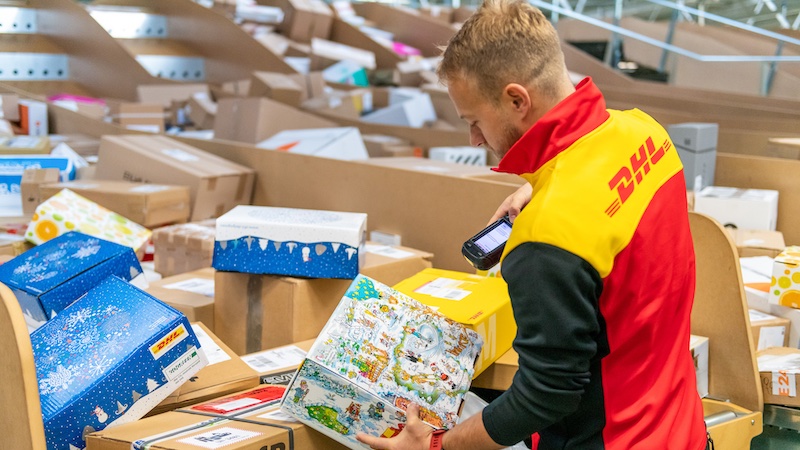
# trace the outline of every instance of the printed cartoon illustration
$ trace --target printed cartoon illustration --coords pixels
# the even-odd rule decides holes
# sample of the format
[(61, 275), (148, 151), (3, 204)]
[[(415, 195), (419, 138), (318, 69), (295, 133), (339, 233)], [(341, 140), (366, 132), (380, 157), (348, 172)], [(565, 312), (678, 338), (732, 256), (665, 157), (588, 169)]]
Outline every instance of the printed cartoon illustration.
[(91, 414), (97, 417), (97, 419), (100, 423), (104, 423), (108, 420), (108, 416), (106, 412), (99, 406), (96, 406)]
[(304, 380), (301, 381), (299, 386), (294, 389), (295, 392), (293, 400), (296, 404), (297, 403), (304, 399), (308, 392), (308, 383)]

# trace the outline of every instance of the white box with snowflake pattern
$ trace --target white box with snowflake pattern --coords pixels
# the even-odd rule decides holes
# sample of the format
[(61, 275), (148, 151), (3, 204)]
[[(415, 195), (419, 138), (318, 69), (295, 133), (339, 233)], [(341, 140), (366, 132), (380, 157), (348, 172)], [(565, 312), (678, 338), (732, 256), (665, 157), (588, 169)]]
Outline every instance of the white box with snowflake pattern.
[(82, 450), (86, 447), (84, 436), (90, 432), (137, 420), (142, 417), (207, 364), (207, 360), (185, 316), (136, 287), (114, 276), (110, 276), (37, 330), (31, 335), (48, 449)]

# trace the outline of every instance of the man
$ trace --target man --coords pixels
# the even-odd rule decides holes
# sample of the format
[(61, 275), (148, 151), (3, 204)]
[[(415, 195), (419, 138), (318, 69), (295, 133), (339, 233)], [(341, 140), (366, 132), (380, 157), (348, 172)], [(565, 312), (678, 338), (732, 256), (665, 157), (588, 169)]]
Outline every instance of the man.
[(519, 174), (529, 183), (502, 204), (495, 217), (507, 212), (516, 217), (502, 260), (502, 275), (507, 282), (518, 330), (513, 347), (519, 355), (519, 369), (509, 390), (476, 415), (443, 434), (435, 433), (418, 419), (418, 406), (409, 407), (405, 430), (391, 440), (359, 435), (361, 441), (377, 449), (497, 449), (530, 439), (541, 449), (660, 449), (700, 450), (706, 447), (706, 432), (689, 349), (690, 317), (695, 281), (694, 253), (688, 222), (684, 177), (678, 156), (663, 127), (641, 111), (608, 111), (601, 93), (589, 78), (572, 87), (555, 30), (540, 11), (521, 0), (487, 0), (449, 42), (438, 71), (460, 116), (469, 123), (471, 144), (486, 147), (502, 158), (497, 171)]

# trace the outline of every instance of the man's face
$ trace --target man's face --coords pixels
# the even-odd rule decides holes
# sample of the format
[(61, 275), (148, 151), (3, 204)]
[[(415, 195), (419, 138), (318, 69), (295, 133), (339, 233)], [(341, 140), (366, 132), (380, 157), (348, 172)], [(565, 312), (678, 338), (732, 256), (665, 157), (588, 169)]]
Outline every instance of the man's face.
[(514, 119), (502, 102), (496, 105), (479, 92), (477, 86), (471, 79), (458, 78), (448, 81), (448, 91), (451, 99), (460, 117), (469, 124), (470, 134), (470, 144), (474, 146), (480, 146), (493, 153), (499, 158), (503, 157), (513, 145), (523, 134), (519, 129), (518, 124), (514, 123)]

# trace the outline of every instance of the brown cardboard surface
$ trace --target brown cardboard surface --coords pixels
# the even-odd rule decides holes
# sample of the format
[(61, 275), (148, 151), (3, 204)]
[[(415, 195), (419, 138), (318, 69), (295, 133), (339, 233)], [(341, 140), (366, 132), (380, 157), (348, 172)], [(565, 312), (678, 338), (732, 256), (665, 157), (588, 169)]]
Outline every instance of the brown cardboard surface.
[(166, 277), (204, 268), (211, 267), (213, 253), (215, 230), (215, 219), (208, 219), (203, 221), (157, 228), (153, 230), (152, 240), (154, 247), (154, 265), (156, 271)]
[[(215, 327), (217, 334), (239, 354), (250, 353), (315, 337), (328, 320), (352, 281), (336, 279), (305, 279), (218, 271), (215, 275)], [(407, 278), (430, 265), (431, 254), (405, 248), (401, 249), (415, 254), (405, 259), (387, 258), (368, 252), (361, 273), (388, 284)]]
[(425, 57), (437, 56), (441, 54), (438, 46), (447, 44), (448, 40), (455, 34), (456, 28), (439, 20), (423, 15), (411, 8), (396, 7), (378, 3), (354, 3), (353, 8), (357, 14), (376, 24), (378, 28), (393, 33), (395, 37), (395, 41), (404, 43), (420, 50)]
[(250, 204), (254, 175), (252, 170), (173, 139), (161, 136), (124, 135), (126, 136), (104, 136), (101, 141), (100, 153), (95, 176), (99, 179), (141, 181), (148, 183), (168, 183), (189, 186), (192, 198), (192, 211), (191, 220), (200, 220), (219, 216), (239, 204)]
[(743, 155), (737, 155), (718, 153), (715, 180), (715, 184), (722, 186), (761, 189), (771, 189), (779, 191), (777, 230), (783, 233), (785, 241), (789, 245), (800, 244), (800, 228), (794, 226), (800, 219), (800, 180), (796, 175), (800, 169), (800, 161)]
[(765, 327), (780, 327), (784, 328), (784, 340), (782, 345), (785, 347), (789, 347), (789, 341), (791, 322), (790, 320), (782, 317), (773, 316), (773, 318), (765, 320), (751, 321), (751, 328), (754, 342), (758, 347), (761, 329)]
[(499, 175), (491, 171), (489, 167), (460, 164), (452, 162), (413, 157), (398, 157), (396, 158), (371, 158), (364, 163), (371, 165), (384, 166), (422, 173), (430, 173), (449, 176), (466, 177), (481, 177)]
[(199, 93), (208, 95), (210, 92), (207, 84), (199, 83), (171, 83), (167, 84), (144, 84), (137, 87), (138, 100), (142, 103), (159, 104), (164, 108), (170, 108), (172, 101), (186, 101), (195, 94)]
[(330, 40), (343, 44), (369, 51), (375, 54), (376, 65), (377, 69), (388, 69), (393, 70), (398, 62), (405, 60), (389, 48), (387, 48), (364, 33), (355, 26), (336, 17), (333, 21)]
[(518, 369), (518, 354), (512, 349), (505, 353), (473, 380), (472, 385), (473, 387), (497, 390), (507, 390), (512, 383), (514, 376)]
[(293, 107), (298, 108), (307, 95), (305, 87), (300, 85), (290, 76), (278, 73), (262, 72), (253, 72), (251, 79), (249, 94), (250, 97), (266, 97)]
[(333, 122), (299, 110), (274, 100), (263, 98), (227, 98), (219, 100), (218, 111), (214, 125), (215, 139), (243, 142), (253, 144), (257, 143), (281, 131), (292, 129), (319, 128), (335, 127)]
[(176, 275), (164, 277), (159, 280), (150, 283), (145, 291), (184, 314), (190, 322), (200, 322), (212, 332), (214, 331), (214, 298), (198, 293), (185, 290), (164, 287), (177, 283), (199, 278), (213, 281), (215, 272), (213, 268), (208, 267)]
[[(129, 450), (133, 442), (157, 435), (170, 434), (182, 430), (187, 432), (175, 436), (158, 440), (147, 447), (153, 450), (196, 450), (199, 446), (179, 442), (189, 437), (198, 436), (223, 426), (257, 433), (258, 436), (225, 446), (225, 450), (274, 450), (283, 449), (346, 450), (341, 444), (298, 422), (276, 421), (260, 417), (267, 412), (277, 410), (278, 405), (238, 416), (248, 421), (225, 420), (208, 423), (211, 417), (197, 414), (198, 410), (190, 408), (164, 413), (126, 424), (93, 433), (87, 437), (88, 448), (94, 450)], [(285, 427), (291, 427), (294, 447), (290, 445), (289, 434)], [(280, 426), (268, 426), (275, 423)]]
[(279, 27), (282, 34), (297, 42), (308, 43), (314, 38), (328, 39), (331, 29), (333, 14), (329, 7), (324, 2), (317, 0), (259, 0), (257, 4), (279, 7), (284, 11), (285, 17), (283, 22)]
[(726, 399), (751, 411), (761, 411), (763, 407), (763, 398), (759, 383), (754, 351), (755, 347), (749, 320), (749, 309), (746, 301), (737, 251), (731, 238), (715, 220), (701, 214), (690, 212), (689, 216), (696, 257), (697, 276), (695, 296), (691, 319), (691, 332), (695, 335), (708, 337), (712, 344), (709, 350), (709, 393), (710, 397)]
[(768, 256), (773, 258), (785, 249), (786, 245), (782, 233), (777, 231), (748, 230), (725, 228), (731, 235), (737, 248), (740, 257)]
[[(781, 390), (773, 384), (773, 372), (763, 371), (759, 373), (760, 380), (764, 395), (764, 403), (796, 407), (800, 407), (800, 396), (790, 397), (787, 392)], [(785, 347), (774, 347), (763, 350), (758, 353), (759, 357), (763, 355), (795, 355), (800, 354), (800, 349)], [(796, 376), (785, 378), (787, 385), (791, 382), (795, 383), (794, 389), (797, 390), (798, 388)], [(795, 368), (786, 368), (790, 370)]]
[(188, 109), (188, 116), (190, 120), (197, 129), (213, 129), (214, 122), (217, 111), (217, 105), (211, 98), (203, 95), (194, 95), (189, 98), (187, 105)]
[(23, 173), (20, 185), (20, 192), (22, 199), (23, 213), (27, 215), (32, 215), (38, 205), (52, 194), (43, 196), (41, 186), (51, 183), (58, 182), (60, 174), (58, 169), (26, 169)]
[[(517, 189), (515, 185), (445, 175), (429, 172), (418, 172), (386, 165), (372, 165), (370, 160), (355, 162), (324, 159), (282, 152), (266, 151), (248, 145), (185, 139), (198, 147), (254, 168), (258, 174), (253, 204), (313, 209), (364, 212), (369, 215), (369, 231), (378, 230), (402, 236), (402, 244), (434, 253), (434, 267), (461, 271), (474, 271), (462, 256), (460, 250), (464, 240), (482, 229), (504, 199)], [(397, 205), (410, 205), (400, 209)]]
[(218, 397), (254, 387), (259, 384), (258, 374), (243, 361), (210, 330), (202, 323), (192, 324), (200, 327), (230, 359), (205, 366), (194, 376), (182, 385), (154, 408), (148, 415), (154, 415), (171, 410), (185, 407)]
[(148, 131), (163, 133), (165, 125), (165, 116), (164, 109), (160, 103), (136, 103), (107, 99), (106, 102), (108, 109), (109, 115), (113, 122), (118, 124), (126, 128), (136, 128)]
[(144, 185), (140, 183), (97, 179), (88, 181), (76, 181), (46, 184), (39, 189), (45, 199), (66, 188), (147, 228), (151, 228), (168, 224), (186, 222), (190, 214), (190, 199), (189, 188), (185, 186), (167, 185)]

